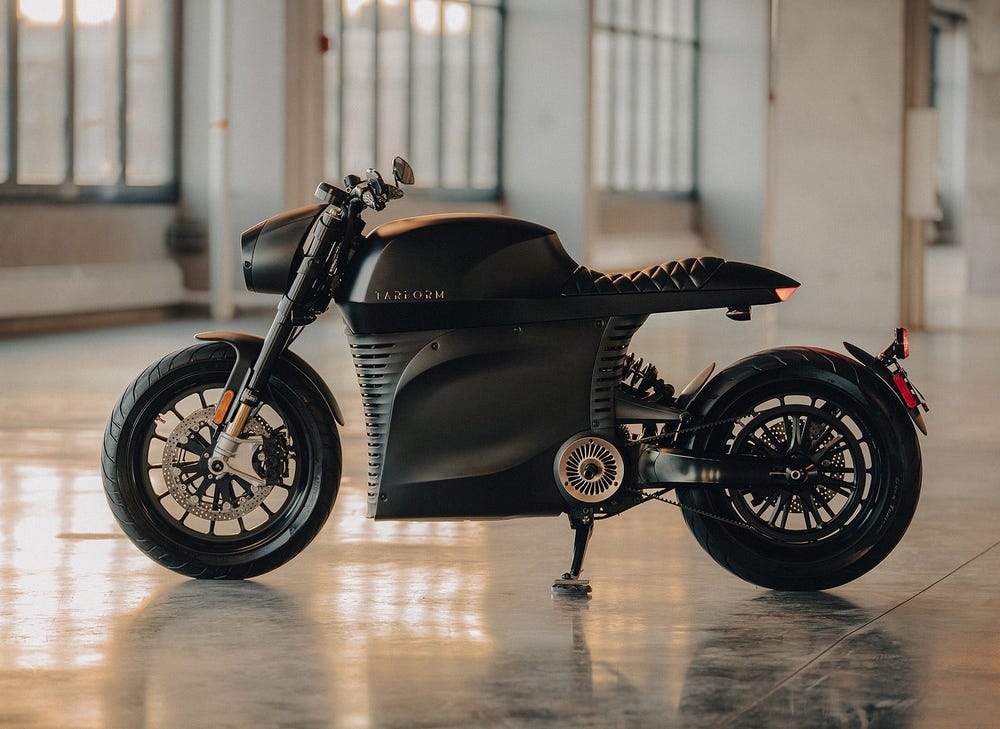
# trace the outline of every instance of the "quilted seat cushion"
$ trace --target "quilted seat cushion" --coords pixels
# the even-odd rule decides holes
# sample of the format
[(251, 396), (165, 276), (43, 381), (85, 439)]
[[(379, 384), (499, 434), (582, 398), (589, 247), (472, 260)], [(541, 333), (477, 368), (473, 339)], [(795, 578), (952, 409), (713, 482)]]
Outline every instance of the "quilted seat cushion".
[(581, 266), (577, 268), (562, 289), (562, 294), (566, 296), (583, 295), (654, 293), (664, 293), (697, 290), (704, 285), (725, 261), (716, 257), (700, 257), (668, 262), (630, 273), (607, 274)]

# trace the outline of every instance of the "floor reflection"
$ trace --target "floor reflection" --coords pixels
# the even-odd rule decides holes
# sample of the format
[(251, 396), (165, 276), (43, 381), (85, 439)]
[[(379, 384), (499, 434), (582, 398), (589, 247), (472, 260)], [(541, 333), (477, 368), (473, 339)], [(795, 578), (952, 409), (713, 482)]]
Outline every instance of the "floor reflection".
[(331, 678), (315, 623), (295, 597), (273, 588), (251, 582), (213, 583), (189, 581), (159, 594), (139, 611), (118, 621), (109, 647), (104, 695), (105, 716), (103, 726), (115, 729), (146, 729), (154, 727), (292, 727), (308, 729), (328, 726), (334, 709), (329, 694)]
[(827, 593), (808, 594), (772, 592), (748, 602), (699, 642), (689, 665), (679, 708), (686, 725), (766, 726), (867, 728), (908, 726), (914, 699), (914, 666), (904, 642), (869, 624), (873, 617), (848, 601)]

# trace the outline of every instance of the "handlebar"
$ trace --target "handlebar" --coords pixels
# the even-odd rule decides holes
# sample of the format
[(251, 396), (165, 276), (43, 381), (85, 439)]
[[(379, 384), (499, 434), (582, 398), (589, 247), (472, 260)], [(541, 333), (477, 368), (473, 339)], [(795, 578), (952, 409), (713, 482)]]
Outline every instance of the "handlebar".
[[(342, 208), (352, 199), (361, 201), (364, 206), (377, 211), (384, 210), (389, 201), (402, 198), (404, 194), (402, 189), (397, 185), (386, 183), (379, 172), (373, 168), (367, 168), (365, 181), (356, 175), (347, 175), (344, 179), (345, 190), (326, 182), (320, 183), (316, 191), (316, 197), (327, 204)], [(394, 179), (397, 183), (412, 184), (412, 170), (402, 158), (396, 157), (393, 168)]]

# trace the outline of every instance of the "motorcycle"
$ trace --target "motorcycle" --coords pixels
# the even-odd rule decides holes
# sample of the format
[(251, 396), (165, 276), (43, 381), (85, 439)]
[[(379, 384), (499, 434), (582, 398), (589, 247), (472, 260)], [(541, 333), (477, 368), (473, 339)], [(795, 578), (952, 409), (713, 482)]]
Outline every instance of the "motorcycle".
[(774, 348), (744, 358), (714, 375), (710, 364), (679, 392), (630, 349), (631, 338), (651, 313), (723, 308), (732, 320), (748, 320), (753, 306), (783, 302), (800, 283), (773, 270), (714, 257), (687, 258), (627, 274), (605, 274), (579, 265), (567, 254), (554, 231), (526, 221), (491, 215), (435, 215), (396, 220), (363, 235), (365, 210), (384, 210), (414, 180), (412, 167), (397, 156), (391, 185), (374, 169), (344, 178), (344, 189), (322, 182), (315, 193), (322, 203), (271, 217), (241, 234), (243, 269), (249, 290), (282, 295), (266, 337), (222, 331), (196, 334), (197, 344), (166, 356), (139, 375), (119, 399), (106, 430), (102, 468), (108, 502), (123, 531), (153, 560), (178, 573), (198, 578), (235, 579), (257, 576), (290, 561), (316, 536), (333, 508), (341, 477), (340, 406), (316, 371), (289, 349), (296, 337), (334, 302), (342, 315), (361, 393), (368, 448), (367, 516), (377, 519), (472, 519), (567, 515), (574, 535), (571, 565), (552, 589), (584, 595), (592, 589), (580, 572), (595, 523), (654, 500), (678, 505), (698, 543), (723, 567), (756, 585), (783, 590), (823, 590), (851, 581), (879, 564), (901, 539), (917, 506), (922, 461), (915, 427), (926, 434), (922, 413), (928, 407), (900, 363), (910, 352), (905, 328), (876, 356), (845, 342), (849, 355), (807, 347)]

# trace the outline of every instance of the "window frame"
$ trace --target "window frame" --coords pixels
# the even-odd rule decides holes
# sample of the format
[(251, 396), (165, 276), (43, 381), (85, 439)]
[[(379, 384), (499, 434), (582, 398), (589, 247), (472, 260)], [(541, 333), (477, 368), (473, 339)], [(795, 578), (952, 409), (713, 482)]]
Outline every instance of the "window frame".
[[(445, 158), (440, 152), (444, 145), (445, 127), (442, 121), (445, 114), (445, 96), (442, 92), (445, 73), (444, 54), (445, 35), (444, 26), (445, 0), (439, 0), (439, 16), (435, 41), (437, 45), (437, 150), (436, 186), (415, 186), (406, 193), (411, 197), (456, 202), (500, 201), (503, 197), (504, 105), (507, 9), (505, 0), (457, 0), (470, 7), (470, 27), (467, 45), (468, 73), (468, 95), (466, 99), (466, 117), (468, 126), (465, 155), (465, 187), (440, 185), (444, 176)], [(497, 67), (495, 137), (493, 144), (495, 159), (494, 185), (487, 187), (474, 187), (473, 121), (476, 105), (473, 92), (474, 76), (472, 25), (476, 11), (494, 12), (496, 16)], [(335, 113), (339, 116), (337, 127), (339, 131), (337, 157), (340, 166), (344, 164), (344, 126), (346, 119), (344, 111), (344, 13), (342, 0), (336, 0), (338, 37), (329, 38), (330, 52), (339, 54), (337, 65), (341, 80), (337, 87), (336, 109), (331, 109), (324, 90), (324, 114)], [(413, 26), (412, 14), (413, 0), (405, 0), (407, 44), (406, 79), (406, 140), (408, 149), (413, 149), (414, 131), (414, 65), (413, 38), (417, 32)], [(376, 69), (372, 76), (373, 103), (370, 117), (365, 120), (373, 128), (371, 144), (373, 154), (377, 157), (379, 146), (380, 81), (378, 60), (379, 0), (373, 0), (372, 27), (374, 34), (371, 61)], [(345, 170), (341, 174), (361, 174), (361, 170)], [(324, 131), (324, 149), (330, 142)], [(324, 151), (324, 168), (329, 153)], [(324, 174), (331, 174), (333, 170), (324, 170)]]
[(66, 117), (63, 140), (65, 155), (63, 180), (57, 184), (17, 183), (19, 82), (18, 0), (7, 1), (7, 135), (4, 141), (8, 146), (7, 179), (0, 183), (0, 204), (24, 202), (41, 203), (79, 203), (126, 204), (175, 203), (179, 200), (181, 103), (181, 53), (182, 1), (172, 0), (165, 46), (170, 49), (170, 58), (165, 60), (171, 73), (170, 85), (170, 181), (159, 185), (128, 185), (125, 178), (128, 160), (127, 113), (127, 73), (128, 23), (127, 0), (119, 0), (117, 21), (118, 64), (117, 71), (118, 99), (118, 146), (120, 169), (118, 181), (110, 184), (90, 184), (74, 182), (75, 106), (74, 0), (64, 0), (63, 23), (66, 46), (64, 74), (66, 85)]
[[(638, 0), (632, 0), (630, 14), (632, 20), (631, 27), (621, 25), (614, 19), (607, 23), (599, 19), (596, 3), (592, 3), (590, 42), (593, 49), (597, 34), (601, 32), (609, 34), (612, 44), (607, 109), (598, 109), (592, 86), (591, 116), (595, 117), (600, 113), (606, 113), (609, 120), (608, 133), (603, 141), (606, 147), (605, 184), (598, 184), (596, 146), (592, 147), (594, 189), (603, 194), (650, 200), (694, 201), (698, 200), (699, 104), (699, 79), (701, 40), (701, 0), (691, 0), (691, 37), (687, 38), (676, 32), (669, 34), (656, 29), (645, 31), (637, 30)], [(625, 52), (630, 56), (630, 72), (631, 96), (635, 98), (638, 81), (635, 71), (640, 37), (655, 43), (665, 43), (669, 47), (672, 58), (670, 76), (671, 92), (676, 98), (680, 73), (677, 67), (680, 46), (689, 46), (691, 50), (690, 109), (690, 184), (687, 188), (655, 189), (643, 187), (617, 185), (614, 180), (618, 156), (616, 152), (614, 111), (616, 100), (614, 77), (618, 41), (620, 37), (630, 38), (630, 43)], [(679, 105), (671, 102), (670, 113), (673, 120), (670, 158), (673, 180), (678, 178), (678, 156), (677, 121), (681, 116)], [(632, 112), (629, 122), (632, 142), (627, 156), (630, 163), (634, 157), (639, 113)], [(650, 86), (655, 89), (660, 78), (660, 69), (654, 67)], [(676, 21), (680, 0), (674, 0), (673, 7)], [(592, 145), (598, 144), (592, 121)], [(610, 2), (609, 12), (614, 15), (614, 3)], [(590, 81), (593, 85), (596, 74), (592, 73)], [(655, 3), (653, 19), (658, 17)]]

